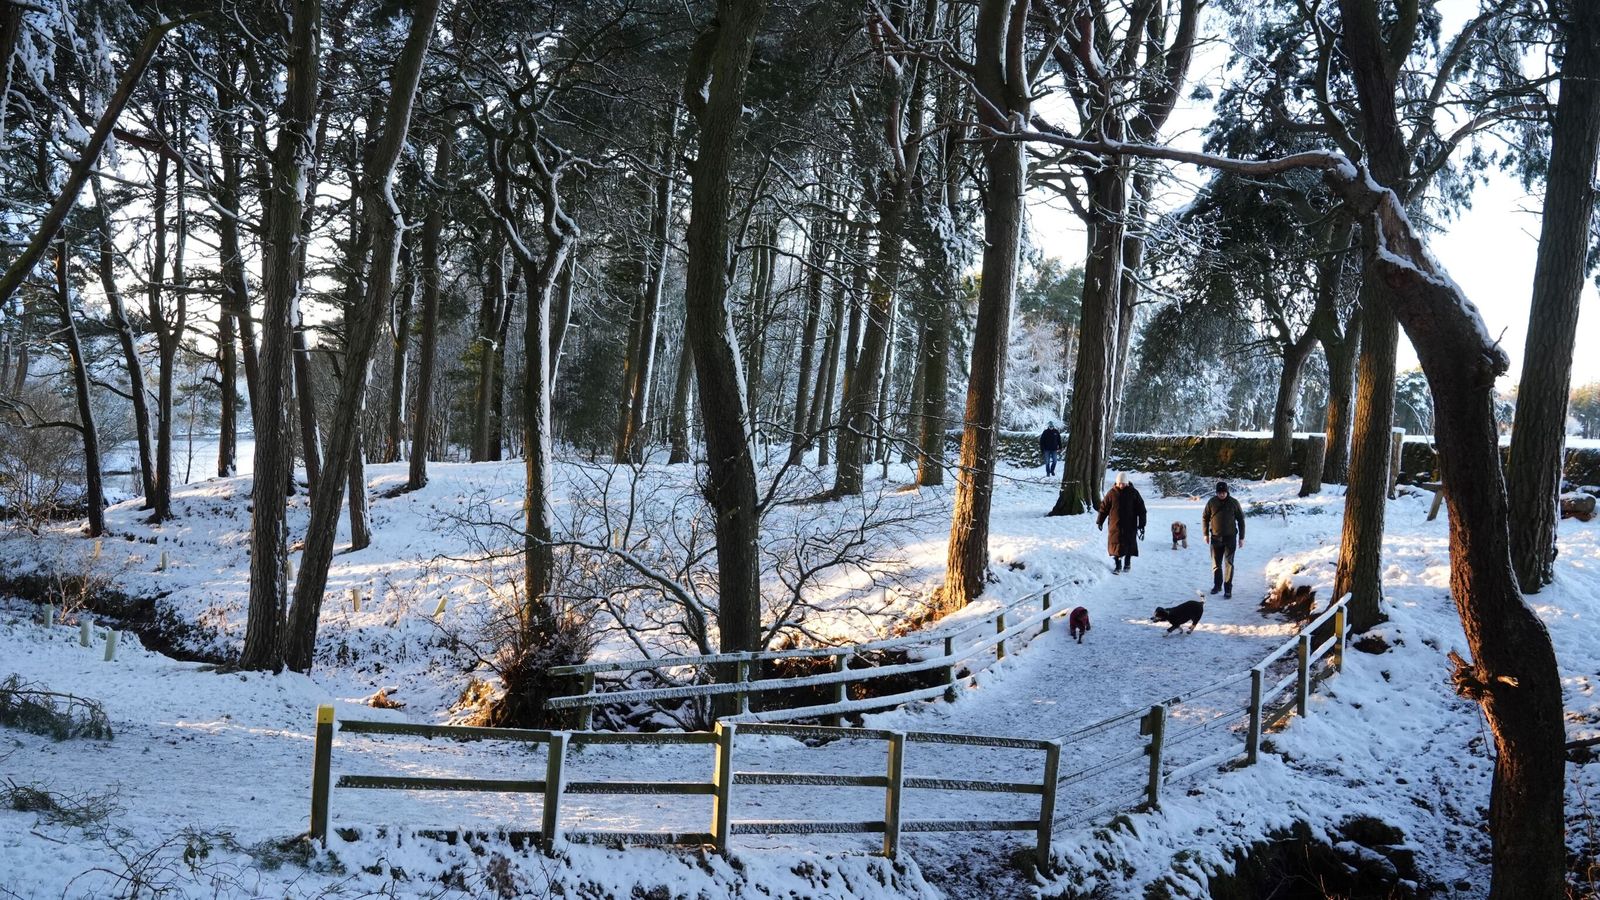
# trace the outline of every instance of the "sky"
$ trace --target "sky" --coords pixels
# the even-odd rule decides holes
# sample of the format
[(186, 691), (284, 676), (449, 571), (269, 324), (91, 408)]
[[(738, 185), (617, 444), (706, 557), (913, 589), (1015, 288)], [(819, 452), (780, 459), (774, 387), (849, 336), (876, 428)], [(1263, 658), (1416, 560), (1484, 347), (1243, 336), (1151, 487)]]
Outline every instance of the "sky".
[[(1526, 193), (1516, 178), (1496, 171), (1473, 195), (1472, 205), (1427, 238), (1431, 251), (1479, 309), (1491, 335), (1499, 337), (1512, 365), (1499, 386), (1507, 390), (1520, 379), (1540, 224), (1541, 195)], [(1031, 239), (1044, 255), (1080, 265), (1084, 256), (1083, 226), (1061, 200), (1036, 190), (1029, 198)], [(1572, 376), (1574, 385), (1600, 381), (1600, 301), (1592, 278), (1585, 283)], [(1200, 130), (1209, 116), (1209, 106), (1186, 101), (1174, 114), (1166, 133), (1172, 144), (1199, 150)], [(1200, 80), (1218, 93), (1230, 55), (1225, 43), (1216, 42), (1197, 53), (1191, 81)], [(1193, 169), (1178, 168), (1162, 204), (1171, 209), (1187, 201), (1201, 177)], [(1446, 35), (1476, 4), (1451, 0), (1445, 27)], [(1401, 370), (1418, 366), (1416, 355), (1402, 332), (1399, 361)], [(1051, 98), (1040, 101), (1042, 114), (1051, 117)]]

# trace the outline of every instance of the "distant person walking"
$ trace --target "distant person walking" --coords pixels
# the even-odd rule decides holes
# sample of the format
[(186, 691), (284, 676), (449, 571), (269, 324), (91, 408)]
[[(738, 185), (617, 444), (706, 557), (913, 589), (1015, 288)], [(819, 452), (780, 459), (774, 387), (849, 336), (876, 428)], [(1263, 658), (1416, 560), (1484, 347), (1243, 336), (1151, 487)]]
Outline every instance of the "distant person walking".
[(1039, 440), (1040, 447), (1047, 476), (1054, 476), (1062, 445), (1062, 437), (1060, 432), (1051, 421), (1041, 434)]
[(1108, 533), (1108, 551), (1115, 561), (1114, 574), (1131, 570), (1131, 559), (1138, 554), (1138, 540), (1143, 538), (1147, 520), (1147, 511), (1141, 495), (1127, 480), (1125, 473), (1119, 473), (1116, 482), (1102, 502), (1097, 522), (1099, 528), (1104, 529), (1108, 521), (1110, 525)]
[(1208, 501), (1204, 509), (1202, 523), (1204, 536), (1210, 545), (1213, 565), (1213, 587), (1210, 594), (1224, 593), (1224, 599), (1231, 598), (1235, 551), (1244, 546), (1245, 518), (1239, 502), (1232, 497), (1227, 483), (1219, 481), (1216, 485), (1216, 495)]

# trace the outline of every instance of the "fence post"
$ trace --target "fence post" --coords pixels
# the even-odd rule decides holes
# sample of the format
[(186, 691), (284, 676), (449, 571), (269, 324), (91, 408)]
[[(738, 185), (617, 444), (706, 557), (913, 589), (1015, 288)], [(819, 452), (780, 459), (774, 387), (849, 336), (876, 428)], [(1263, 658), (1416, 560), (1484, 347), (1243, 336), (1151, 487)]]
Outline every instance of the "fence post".
[(905, 736), (903, 732), (893, 732), (888, 736), (887, 765), (887, 780), (885, 814), (885, 829), (883, 843), (883, 856), (892, 860), (896, 858), (901, 826), (901, 805), (903, 786)]
[(747, 657), (736, 662), (736, 681), (742, 688), (735, 694), (738, 712), (742, 714), (749, 712), (749, 695), (742, 687), (748, 683), (750, 675), (750, 661)]
[[(834, 685), (833, 703), (845, 703), (848, 699), (848, 684), (842, 681)], [(834, 671), (841, 673), (848, 669), (849, 651), (835, 654), (833, 667)], [(838, 726), (843, 724), (843, 713), (837, 713), (828, 717), (828, 724)]]
[[(952, 661), (944, 668), (944, 682), (946, 686), (944, 697), (947, 702), (954, 702), (957, 696), (955, 670), (955, 665)], [(945, 636), (944, 641), (944, 655), (947, 659), (954, 656), (954, 636)]]
[(1258, 760), (1263, 720), (1262, 698), (1263, 694), (1263, 670), (1259, 666), (1251, 668), (1251, 690), (1246, 748), (1246, 765), (1254, 765)]
[(1147, 792), (1147, 802), (1151, 809), (1159, 809), (1162, 783), (1163, 744), (1167, 712), (1167, 707), (1163, 703), (1152, 706), (1145, 719), (1146, 731), (1150, 736), (1150, 743), (1147, 749), (1150, 759)]
[(1303, 632), (1299, 637), (1297, 643), (1298, 673), (1296, 692), (1296, 700), (1297, 714), (1302, 717), (1306, 717), (1310, 687), (1310, 661), (1311, 635)]
[(712, 823), (711, 831), (713, 847), (718, 853), (726, 854), (729, 848), (731, 816), (730, 804), (733, 779), (732, 760), (734, 740), (737, 729), (735, 724), (718, 721), (713, 729), (716, 737), (713, 780), (714, 784)]
[(104, 661), (109, 662), (114, 660), (117, 648), (118, 636), (118, 632), (114, 629), (108, 629), (105, 640)]
[[(572, 728), (584, 731), (592, 730), (592, 721), (594, 710), (594, 705), (586, 705), (574, 708), (573, 723)], [(582, 694), (588, 695), (593, 693), (595, 684), (595, 672), (586, 672), (581, 675), (580, 684)]]
[(79, 640), (82, 647), (89, 647), (92, 641), (92, 624), (87, 614), (80, 614)]
[(570, 734), (563, 732), (552, 732), (547, 747), (547, 758), (541, 834), (545, 854), (552, 857), (560, 839), (559, 808), (564, 786), (564, 762)]
[(1051, 607), (1051, 591), (1045, 591), (1042, 596), (1041, 604), (1041, 608), (1046, 614), (1041, 627), (1041, 635), (1051, 630), (1051, 618), (1048, 614)]
[(1337, 609), (1334, 617), (1335, 641), (1332, 651), (1332, 663), (1335, 670), (1342, 672), (1345, 652), (1347, 625), (1347, 606), (1342, 604)]
[[(1006, 627), (1006, 619), (1005, 612), (1001, 611), (995, 616), (996, 631), (997, 635), (1005, 633)], [(995, 649), (995, 657), (998, 662), (1005, 657), (1006, 653), (1005, 641), (1002, 639), (997, 641)]]
[(330, 705), (319, 705), (316, 713), (313, 758), (313, 771), (310, 828), (310, 838), (325, 842), (328, 828), (331, 784), (331, 758), (334, 718), (334, 707)]
[(1049, 866), (1060, 757), (1061, 745), (1059, 741), (1046, 742), (1039, 817), (1036, 844), (1036, 867), (1043, 874)]

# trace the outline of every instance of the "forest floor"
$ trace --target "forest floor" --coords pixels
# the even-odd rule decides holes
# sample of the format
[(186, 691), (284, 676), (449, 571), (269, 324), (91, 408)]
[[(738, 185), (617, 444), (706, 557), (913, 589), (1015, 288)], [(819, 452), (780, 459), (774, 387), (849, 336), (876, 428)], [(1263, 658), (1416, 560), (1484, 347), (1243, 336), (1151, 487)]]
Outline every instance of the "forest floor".
[[(1428, 495), (1405, 495), (1390, 504), (1385, 576), (1390, 620), (1374, 631), (1390, 649), (1349, 655), (1345, 672), (1318, 689), (1310, 716), (1273, 735), (1257, 767), (1199, 776), (1151, 812), (1056, 831), (1054, 877), (1042, 878), (1016, 863), (1031, 856), (1031, 834), (908, 835), (897, 863), (875, 857), (869, 836), (738, 836), (728, 859), (698, 852), (571, 845), (555, 860), (497, 843), (472, 848), (416, 836), (416, 828), (535, 829), (539, 801), (522, 795), (335, 791), (333, 825), (358, 834), (308, 856), (286, 840), (306, 830), (313, 708), (332, 702), (341, 718), (448, 722), (472, 664), (446, 649), (448, 628), (433, 617), (439, 595), (449, 597), (445, 622), (496, 602), (492, 574), (459, 563), (482, 537), (462, 521), (514, 514), (522, 467), (511, 463), (439, 466), (425, 491), (386, 498), (404, 467), (372, 465), (374, 547), (336, 558), (329, 595), (383, 585), (359, 611), (330, 599), (323, 612), (322, 655), (312, 676), (225, 672), (123, 643), (113, 663), (78, 645), (75, 626), (40, 627), (35, 606), (15, 600), (0, 606), (0, 673), (100, 701), (116, 737), (55, 742), (14, 729), (0, 731), (0, 789), (19, 808), (27, 785), (52, 793), (59, 808), (0, 810), (0, 897), (142, 895), (204, 896), (949, 897), (1207, 895), (1207, 883), (1244, 849), (1300, 823), (1315, 836), (1338, 843), (1351, 820), (1369, 816), (1393, 826), (1435, 895), (1477, 897), (1487, 888), (1487, 841), (1480, 828), (1493, 764), (1478, 710), (1450, 693), (1446, 652), (1466, 649), (1449, 595), (1445, 519), (1427, 523)], [(1242, 671), (1296, 630), (1257, 606), (1281, 580), (1314, 586), (1325, 603), (1336, 557), (1342, 499), (1336, 490), (1301, 500), (1292, 481), (1234, 484), (1250, 515), (1232, 600), (1212, 597), (1194, 634), (1169, 634), (1149, 616), (1210, 586), (1209, 562), (1199, 537), (1200, 497), (1162, 497), (1149, 477), (1135, 477), (1150, 508), (1149, 538), (1131, 574), (1113, 575), (1092, 517), (1044, 518), (1057, 487), (1038, 470), (1007, 469), (997, 485), (990, 552), (997, 577), (972, 615), (1047, 584), (1069, 584), (1055, 602), (1090, 609), (1094, 627), (1080, 646), (1059, 626), (981, 672), (953, 703), (927, 702), (863, 718), (869, 727), (1049, 738)], [(134, 596), (155, 596), (193, 629), (191, 650), (226, 654), (243, 627), (248, 478), (202, 481), (179, 492), (177, 521), (153, 528), (130, 503), (110, 510), (116, 539), (94, 546), (66, 528), (0, 541), (6, 571), (85, 572)], [(892, 479), (870, 484), (871, 503), (790, 506), (779, 530), (859, 515), (864, 507), (895, 512), (882, 556), (898, 575), (887, 603), (861, 572), (818, 581), (811, 628), (865, 639), (911, 610), (942, 573), (950, 494), (942, 488), (906, 493)], [(1572, 738), (1599, 734), (1600, 524), (1565, 523), (1556, 584), (1531, 600), (1551, 630), (1565, 678)], [(519, 778), (542, 776), (544, 754), (514, 746), (341, 737), (334, 755), (335, 772)], [(570, 830), (705, 830), (708, 799), (569, 796), (562, 822)], [(883, 814), (879, 789), (739, 788), (735, 819), (875, 819)], [(736, 748), (737, 769), (872, 774), (884, 767), (882, 743), (835, 742), (814, 748), (790, 739), (742, 737)], [(712, 765), (705, 748), (589, 747), (569, 757), (568, 779), (705, 779)], [(906, 754), (907, 775), (1036, 780), (1039, 754), (917, 744)], [(993, 795), (910, 791), (905, 819), (1034, 816)], [(1061, 818), (1137, 787), (1142, 775), (1133, 765), (1064, 790), (1056, 812)], [(1064, 753), (1063, 774), (1134, 746), (1136, 722)], [(668, 510), (697, 489), (687, 468), (664, 474), (653, 493)], [(1600, 780), (1600, 767), (1573, 766), (1569, 806), (1580, 813)], [(1177, 749), (1180, 765), (1240, 739), (1222, 729)], [(1183, 708), (1197, 718), (1243, 702), (1244, 686)], [(618, 629), (601, 637), (601, 655), (633, 655)], [(407, 706), (373, 710), (363, 700), (382, 686)], [(1169, 550), (1170, 522), (1189, 523), (1190, 548)], [(563, 496), (569, 517), (595, 497), (574, 487)], [(590, 468), (566, 473), (567, 485), (594, 484)]]

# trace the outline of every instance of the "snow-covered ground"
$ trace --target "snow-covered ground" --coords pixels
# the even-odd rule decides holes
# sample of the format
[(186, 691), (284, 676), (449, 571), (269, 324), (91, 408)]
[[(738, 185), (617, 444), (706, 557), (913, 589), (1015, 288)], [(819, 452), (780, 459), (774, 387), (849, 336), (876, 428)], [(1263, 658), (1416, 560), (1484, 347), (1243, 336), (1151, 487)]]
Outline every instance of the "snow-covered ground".
[[(0, 673), (102, 701), (117, 733), (113, 740), (55, 742), (18, 731), (0, 731), (0, 771), (10, 782), (98, 800), (109, 816), (86, 832), (36, 812), (0, 812), (0, 896), (99, 896), (128, 891), (129, 872), (191, 896), (460, 895), (898, 897), (1064, 895), (1137, 896), (1157, 881), (1173, 896), (1205, 896), (1205, 874), (1227, 868), (1231, 852), (1298, 821), (1325, 835), (1352, 816), (1373, 815), (1400, 829), (1421, 870), (1452, 896), (1479, 896), (1487, 883), (1483, 817), (1491, 766), (1477, 709), (1450, 693), (1444, 654), (1465, 644), (1447, 593), (1446, 521), (1426, 522), (1427, 494), (1391, 502), (1386, 576), (1391, 620), (1377, 630), (1392, 648), (1379, 656), (1351, 651), (1345, 672), (1318, 690), (1310, 717), (1273, 736), (1259, 766), (1203, 776), (1167, 794), (1162, 812), (1056, 830), (1056, 878), (1038, 880), (1015, 865), (1032, 835), (906, 836), (898, 863), (873, 858), (870, 836), (739, 836), (731, 860), (692, 852), (571, 845), (557, 861), (498, 843), (478, 851), (414, 836), (417, 827), (536, 829), (538, 799), (516, 795), (335, 791), (333, 827), (358, 829), (315, 857), (283, 859), (277, 843), (306, 830), (313, 708), (330, 701), (344, 718), (446, 722), (468, 674), (431, 614), (446, 595), (446, 622), (494, 600), (493, 587), (438, 557), (470, 555), (460, 523), (467, 510), (514, 514), (522, 469), (514, 463), (438, 466), (428, 490), (387, 498), (402, 468), (372, 466), (374, 547), (336, 557), (328, 593), (384, 585), (359, 611), (331, 599), (324, 609), (319, 665), (311, 677), (218, 671), (123, 644), (114, 663), (78, 645), (76, 628), (33, 624), (34, 608), (16, 601), (0, 609)], [(994, 573), (984, 607), (1056, 582), (1073, 585), (1056, 602), (1089, 608), (1095, 627), (1081, 646), (1058, 627), (979, 675), (955, 703), (933, 702), (866, 717), (872, 727), (1048, 738), (1239, 672), (1295, 631), (1293, 625), (1258, 613), (1257, 602), (1282, 577), (1318, 586), (1323, 600), (1332, 578), (1342, 502), (1335, 492), (1298, 501), (1295, 481), (1234, 485), (1252, 514), (1232, 601), (1212, 598), (1194, 635), (1172, 635), (1148, 620), (1154, 607), (1184, 601), (1210, 581), (1199, 533), (1200, 498), (1161, 498), (1148, 478), (1135, 478), (1150, 507), (1150, 537), (1131, 574), (1113, 576), (1092, 518), (1044, 518), (1057, 486), (1037, 470), (1007, 469), (997, 485), (991, 543)], [(177, 521), (153, 529), (129, 503), (109, 515), (119, 539), (94, 546), (66, 529), (0, 542), (8, 569), (90, 570), (137, 596), (153, 596), (205, 630), (202, 645), (226, 652), (243, 632), (249, 481), (230, 478), (189, 485), (176, 497)], [(1592, 680), (1600, 674), (1600, 645), (1588, 620), (1600, 614), (1600, 529), (1565, 522), (1556, 584), (1536, 598), (1564, 668), (1574, 738), (1600, 731)], [(943, 574), (949, 491), (900, 492), (893, 480), (869, 488), (900, 514), (890, 532), (899, 600), (869, 612), (815, 618), (837, 638), (879, 635)], [(542, 778), (543, 753), (503, 744), (441, 745), (418, 739), (345, 737), (334, 750), (336, 772)], [(571, 796), (562, 809), (567, 829), (703, 831), (710, 820), (706, 798)], [(740, 737), (735, 758), (739, 771), (881, 772), (883, 744)], [(883, 813), (877, 789), (739, 787), (735, 819), (874, 819)], [(589, 747), (569, 757), (569, 779), (702, 780), (711, 774), (706, 748)], [(916, 744), (906, 754), (907, 775), (1022, 781), (1038, 778), (1038, 754)], [(904, 818), (1030, 817), (1004, 796), (911, 791)], [(1138, 784), (1135, 766), (1065, 789), (1056, 810), (1063, 819)], [(850, 607), (875, 594), (863, 574), (840, 572), (815, 585), (823, 608)], [(1064, 753), (1063, 774), (1133, 746), (1133, 723)], [(857, 514), (844, 504), (788, 507), (778, 529)], [(1243, 687), (1182, 708), (1199, 718), (1243, 701)], [(657, 474), (661, 495), (694, 496), (687, 468)], [(373, 710), (362, 701), (380, 686), (407, 704), (403, 710)], [(1595, 774), (1573, 767), (1572, 806), (1595, 791)], [(1189, 523), (1190, 549), (1168, 549), (1170, 522)], [(1172, 750), (1197, 758), (1224, 744), (1199, 742)], [(599, 652), (624, 655), (629, 648), (613, 636)], [(572, 469), (565, 484), (589, 483), (590, 471)], [(304, 507), (293, 507), (293, 528), (304, 528)]]

